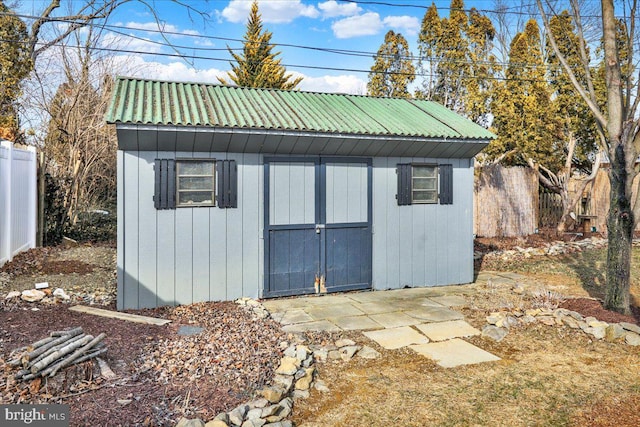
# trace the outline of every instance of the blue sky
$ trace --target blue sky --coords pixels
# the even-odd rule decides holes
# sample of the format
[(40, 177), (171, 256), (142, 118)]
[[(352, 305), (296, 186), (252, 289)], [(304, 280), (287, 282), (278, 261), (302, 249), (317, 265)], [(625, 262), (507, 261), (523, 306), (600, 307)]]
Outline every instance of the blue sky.
[[(290, 72), (305, 76), (300, 88), (304, 90), (351, 93), (366, 93), (367, 71), (373, 63), (372, 55), (380, 46), (387, 31), (393, 30), (404, 35), (413, 51), (417, 50), (417, 37), (423, 15), (431, 2), (414, 0), (390, 1), (394, 6), (366, 2), (287, 0), (259, 0), (259, 6), (265, 28), (273, 33), (272, 41), (278, 45), (282, 62)], [(206, 22), (195, 13), (188, 14), (185, 8), (166, 0), (157, 0), (153, 3), (156, 16), (164, 30), (174, 33), (165, 36), (172, 44), (189, 47), (180, 50), (183, 54), (224, 60), (195, 59), (186, 61), (176, 58), (157, 56), (152, 53), (174, 54), (172, 48), (154, 43), (164, 41), (158, 32), (135, 29), (158, 30), (157, 18), (140, 2), (130, 2), (118, 9), (109, 22), (119, 34), (107, 34), (102, 43), (107, 47), (144, 52), (149, 54), (130, 54), (118, 62), (127, 66), (120, 73), (171, 80), (217, 82), (216, 75), (225, 75), (229, 67), (230, 55), (225, 47), (240, 48), (242, 42), (222, 39), (242, 39), (252, 0), (210, 1), (188, 1), (193, 8), (206, 13), (211, 18)], [(325, 49), (336, 49), (363, 52), (359, 55), (330, 53), (321, 50), (307, 49), (286, 45), (294, 45)], [(465, 7), (474, 6), (479, 9), (491, 9), (494, 0), (466, 2)], [(448, 15), (450, 0), (435, 2), (442, 16)], [(292, 65), (335, 68), (340, 70), (328, 70), (296, 67)]]
[[(383, 41), (385, 33), (390, 30), (401, 33), (408, 40), (411, 51), (417, 53), (417, 39), (422, 19), (431, 0), (362, 0), (358, 1), (330, 0), (259, 0), (259, 6), (265, 28), (273, 33), (272, 42), (277, 45), (281, 60), (290, 73), (305, 77), (299, 88), (303, 90), (362, 94), (366, 93), (367, 72), (373, 64), (373, 56)], [(252, 0), (213, 0), (207, 1), (185, 0), (181, 2), (207, 15), (207, 21), (195, 12), (168, 0), (127, 1), (110, 17), (99, 45), (103, 48), (130, 51), (116, 54), (113, 73), (123, 75), (171, 80), (209, 82), (218, 83), (216, 76), (226, 76), (231, 58), (226, 48), (240, 48)], [(49, 1), (22, 2), (19, 13), (37, 15)], [(475, 7), (480, 10), (492, 10), (497, 0), (470, 0), (465, 2), (465, 8)], [(441, 16), (448, 16), (450, 0), (435, 0)], [(187, 60), (170, 56), (177, 52), (166, 43), (176, 45)], [(514, 0), (501, 0), (505, 4), (515, 7), (522, 2)], [(55, 15), (60, 16), (66, 12), (63, 6)], [(159, 31), (159, 26), (165, 31), (164, 38)], [(343, 50), (349, 52), (330, 52), (326, 50)]]

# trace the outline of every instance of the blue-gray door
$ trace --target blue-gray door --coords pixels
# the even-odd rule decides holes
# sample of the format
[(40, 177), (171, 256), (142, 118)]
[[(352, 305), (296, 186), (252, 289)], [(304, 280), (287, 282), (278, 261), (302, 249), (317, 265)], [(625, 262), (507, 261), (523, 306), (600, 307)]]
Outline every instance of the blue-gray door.
[(371, 288), (372, 275), (371, 196), (371, 159), (299, 158), (267, 158), (265, 162), (265, 285), (264, 296), (268, 297)]

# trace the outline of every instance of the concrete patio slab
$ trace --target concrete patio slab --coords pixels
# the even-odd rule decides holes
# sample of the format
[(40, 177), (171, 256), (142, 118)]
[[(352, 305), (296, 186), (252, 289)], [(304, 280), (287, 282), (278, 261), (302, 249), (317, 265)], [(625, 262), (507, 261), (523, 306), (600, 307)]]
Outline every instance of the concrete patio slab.
[(443, 367), (448, 368), (459, 366), (500, 360), (500, 358), (460, 339), (456, 338), (451, 340), (417, 345), (411, 345), (410, 348), (420, 354), (435, 360), (437, 364)]
[(364, 330), (379, 329), (384, 327), (367, 316), (352, 316), (348, 317), (331, 318), (330, 321), (339, 327), (344, 330)]
[(327, 320), (320, 320), (311, 322), (294, 324), (283, 326), (282, 329), (284, 332), (291, 333), (296, 333), (308, 331), (318, 331), (335, 332), (339, 332), (341, 329), (332, 323)]
[(363, 315), (364, 313), (351, 304), (343, 304), (321, 305), (309, 308), (305, 311), (315, 320), (318, 320), (332, 318), (352, 316)]
[(386, 329), (375, 331), (362, 332), (363, 334), (386, 349), (396, 349), (416, 344), (425, 344), (429, 342), (428, 338), (410, 327), (406, 326), (403, 327)]
[(350, 300), (362, 303), (383, 303), (388, 301), (390, 297), (389, 291), (372, 291), (370, 292), (359, 292), (351, 293), (347, 294)]
[(447, 307), (462, 306), (466, 306), (467, 303), (465, 298), (461, 296), (455, 295), (447, 295), (445, 296), (433, 297), (430, 299), (442, 305)]
[(402, 312), (392, 312), (388, 313), (374, 314), (369, 315), (369, 317), (386, 328), (395, 328), (403, 326), (408, 326), (415, 325), (421, 323), (421, 321)]
[(285, 325), (301, 323), (310, 322), (316, 320), (307, 314), (304, 310), (300, 309), (295, 309), (284, 312), (278, 321), (282, 324)]
[(373, 314), (386, 313), (395, 311), (399, 310), (397, 306), (391, 302), (387, 303), (375, 302), (370, 302), (366, 303), (353, 303), (353, 306), (357, 308), (363, 312), (367, 314)]
[(265, 308), (271, 312), (282, 312), (287, 311), (292, 309), (301, 308), (308, 306), (306, 298), (286, 298), (284, 299), (267, 299), (261, 301)]
[(457, 338), (479, 335), (481, 332), (463, 320), (454, 320), (456, 321), (451, 321), (416, 325), (416, 327), (432, 341), (442, 341), (450, 339)]
[(422, 307), (422, 308), (406, 311), (406, 314), (410, 316), (423, 321), (434, 322), (441, 322), (455, 320), (459, 320), (464, 318), (463, 314), (445, 307)]
[(346, 304), (354, 302), (345, 294), (325, 294), (321, 295), (314, 295), (298, 298), (307, 302), (306, 303), (305, 307), (312, 306), (323, 306), (339, 304)]

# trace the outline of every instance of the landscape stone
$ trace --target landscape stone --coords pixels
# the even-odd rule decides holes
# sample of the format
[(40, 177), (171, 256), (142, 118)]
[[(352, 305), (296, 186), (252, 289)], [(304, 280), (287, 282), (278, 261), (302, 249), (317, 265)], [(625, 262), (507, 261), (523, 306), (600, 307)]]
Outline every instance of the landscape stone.
[(267, 421), (261, 418), (255, 418), (253, 419), (249, 419), (243, 422), (244, 423), (240, 426), (243, 427), (261, 427), (265, 425)]
[(278, 404), (274, 404), (269, 406), (262, 409), (262, 413), (261, 418), (267, 418), (276, 414), (281, 410), (281, 408)]
[(326, 349), (322, 348), (314, 351), (314, 357), (316, 361), (321, 362), (326, 362), (328, 356), (328, 352)]
[(302, 362), (302, 366), (306, 368), (307, 368), (313, 364), (313, 354), (311, 354)]
[(263, 408), (269, 404), (268, 400), (264, 398), (258, 398), (248, 403), (249, 407), (252, 408)]
[(463, 320), (456, 320), (451, 321), (416, 325), (418, 326), (416, 327), (432, 341), (441, 341), (456, 338), (472, 336), (481, 334), (481, 332)]
[(605, 339), (610, 342), (612, 342), (616, 340), (625, 336), (626, 332), (624, 328), (618, 324), (611, 324), (606, 328), (605, 333)]
[(371, 347), (367, 346), (363, 346), (357, 353), (358, 356), (365, 359), (375, 359), (379, 357), (380, 357), (380, 353)]
[(628, 332), (625, 337), (625, 340), (626, 344), (633, 346), (639, 346), (640, 344), (640, 335), (636, 334), (632, 332)]
[(509, 316), (505, 316), (505, 317), (499, 320), (495, 323), (495, 326), (500, 327), (504, 327), (508, 329), (510, 328), (518, 325), (518, 321), (515, 317)]
[(640, 326), (626, 322), (622, 322), (621, 321), (620, 326), (626, 330), (633, 332), (637, 334), (640, 334)]
[(309, 398), (310, 394), (311, 393), (307, 390), (294, 390), (292, 393), (293, 400), (294, 399), (296, 400), (301, 399), (305, 399)]
[(335, 344), (338, 348), (348, 346), (353, 346), (357, 344), (352, 340), (348, 339), (340, 339), (336, 341)]
[(500, 358), (467, 342), (457, 338), (450, 340), (418, 345), (413, 345), (408, 347), (420, 354), (435, 360), (438, 365), (446, 368), (450, 368), (462, 365), (493, 361), (498, 361)]
[(19, 297), (21, 296), (21, 292), (19, 291), (11, 291), (6, 295), (5, 300), (7, 300)]
[(314, 388), (320, 392), (325, 393), (330, 391), (330, 390), (326, 385), (326, 383), (322, 380), (317, 380), (314, 384)]
[(192, 419), (188, 419), (184, 417), (179, 420), (175, 427), (205, 427), (205, 423), (200, 419), (198, 418)]
[(286, 356), (281, 359), (280, 365), (276, 371), (275, 370), (276, 374), (291, 375), (295, 374), (298, 369), (300, 365), (300, 361), (296, 358)]
[(505, 315), (503, 313), (499, 313), (495, 312), (497, 313), (492, 313), (488, 316), (486, 318), (487, 323), (489, 323), (491, 325), (495, 325), (504, 318)]
[(525, 314), (521, 319), (522, 322), (526, 324), (530, 324), (535, 322), (536, 320), (537, 319), (533, 316)]
[(284, 351), (283, 355), (291, 358), (295, 358), (297, 349), (296, 351), (297, 346), (295, 345), (291, 345)]
[(598, 329), (602, 328), (606, 328), (608, 325), (608, 323), (596, 320), (590, 320), (592, 321), (587, 321), (588, 326), (589, 326), (593, 328), (598, 328)]
[(360, 346), (352, 345), (344, 347), (343, 346), (340, 350), (341, 358), (345, 361), (349, 361), (355, 354), (360, 348)]
[(229, 417), (227, 413), (225, 412), (223, 412), (219, 414), (213, 419), (216, 420), (222, 421), (226, 424), (230, 423), (229, 422)]
[(276, 403), (280, 401), (286, 392), (282, 387), (272, 386), (273, 387), (268, 387), (260, 391), (260, 394), (271, 403)]
[(294, 379), (292, 376), (288, 375), (282, 375), (276, 374), (273, 379), (273, 383), (276, 384), (280, 385), (285, 389), (285, 393), (292, 389)]
[(328, 359), (331, 360), (336, 360), (341, 359), (341, 355), (340, 351), (336, 350), (332, 350), (328, 352)]
[(204, 427), (228, 427), (228, 424), (224, 421), (218, 419), (214, 419), (204, 424)]
[(265, 424), (263, 427), (293, 427), (293, 423), (292, 422), (288, 420), (284, 420), (284, 421), (272, 423)]
[(295, 385), (295, 389), (298, 390), (308, 390), (313, 380), (313, 375), (315, 371), (314, 367), (306, 368), (304, 376), (299, 379), (298, 380)]
[(561, 318), (561, 319), (564, 325), (568, 326), (569, 328), (576, 329), (580, 328), (580, 326), (577, 320), (572, 317), (568, 316), (565, 316)]
[(486, 325), (482, 331), (482, 337), (491, 339), (499, 343), (508, 334), (508, 330), (505, 328), (501, 328), (494, 325)]
[(246, 405), (241, 405), (229, 412), (229, 420), (232, 424), (237, 425), (241, 425), (243, 422), (248, 411), (248, 406)]
[(298, 345), (296, 349), (295, 357), (302, 362), (303, 361), (307, 358), (310, 351), (309, 348), (303, 345)]
[(34, 289), (27, 289), (29, 290), (24, 290), (21, 294), (21, 299), (28, 302), (37, 302), (43, 299), (46, 295), (46, 293), (40, 290)]
[(430, 342), (427, 337), (410, 327), (406, 326), (405, 327), (393, 328), (375, 331), (363, 332), (364, 335), (376, 342), (384, 348), (387, 349), (396, 349), (413, 344), (424, 344)]
[(262, 414), (262, 408), (252, 408), (254, 409), (250, 409), (246, 414), (245, 418), (248, 420), (257, 419), (257, 418), (261, 418)]
[(549, 316), (539, 316), (537, 319), (543, 324), (547, 326), (555, 326), (556, 324), (556, 322), (554, 318)]

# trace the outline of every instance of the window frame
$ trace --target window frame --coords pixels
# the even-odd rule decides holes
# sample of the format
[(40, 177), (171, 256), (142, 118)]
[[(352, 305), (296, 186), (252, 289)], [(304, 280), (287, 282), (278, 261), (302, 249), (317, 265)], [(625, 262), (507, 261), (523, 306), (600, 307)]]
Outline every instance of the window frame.
[[(439, 204), (440, 193), (439, 189), (440, 183), (440, 173), (438, 164), (430, 163), (410, 163), (411, 180), (410, 181), (410, 204)], [(431, 179), (435, 180), (435, 184), (434, 189), (429, 190), (427, 189), (414, 189), (414, 178), (423, 179)], [(416, 167), (428, 167), (433, 168), (434, 173), (434, 177), (416, 177), (414, 173)], [(414, 191), (426, 193), (431, 192), (435, 192), (435, 197), (431, 200), (419, 200), (414, 198)]]
[[(205, 207), (215, 207), (217, 204), (217, 179), (216, 175), (217, 171), (217, 163), (216, 159), (204, 158), (177, 158), (175, 161), (175, 175), (176, 173), (175, 181), (175, 208), (182, 208)], [(211, 195), (211, 202), (201, 203), (180, 203), (180, 193), (197, 192), (209, 192), (209, 189), (184, 190), (180, 190), (180, 179), (187, 177), (211, 177), (212, 182), (210, 191)], [(187, 163), (204, 163), (211, 164), (212, 168), (212, 173), (209, 175), (181, 175), (180, 170), (180, 165)]]

